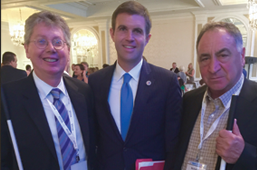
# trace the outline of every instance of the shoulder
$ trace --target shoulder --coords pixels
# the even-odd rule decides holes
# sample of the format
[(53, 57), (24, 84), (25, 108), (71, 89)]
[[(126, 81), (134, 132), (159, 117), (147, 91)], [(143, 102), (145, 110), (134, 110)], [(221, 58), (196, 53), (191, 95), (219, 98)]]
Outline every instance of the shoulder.
[(74, 78), (69, 76), (63, 76), (63, 79), (66, 86), (69, 86), (74, 88), (85, 89), (90, 89), (89, 85), (86, 83), (82, 81), (77, 79), (78, 78)]
[(183, 97), (184, 100), (189, 100), (197, 98), (195, 97), (203, 96), (204, 92), (205, 93), (207, 86), (205, 85), (203, 86), (198, 88), (185, 93)]
[(177, 80), (177, 74), (173, 72), (172, 72), (169, 70), (155, 65), (148, 63), (144, 63), (146, 64), (142, 66), (146, 68), (143, 69), (147, 69), (148, 66), (150, 69), (150, 73), (151, 73), (157, 76), (157, 77), (164, 78), (176, 78)]

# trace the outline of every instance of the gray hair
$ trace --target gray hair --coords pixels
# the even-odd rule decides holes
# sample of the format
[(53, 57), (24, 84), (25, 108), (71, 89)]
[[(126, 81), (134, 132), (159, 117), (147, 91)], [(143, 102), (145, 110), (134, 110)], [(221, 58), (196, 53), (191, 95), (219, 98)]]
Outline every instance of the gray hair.
[(184, 66), (179, 66), (179, 71), (184, 72), (185, 68)]
[(234, 39), (239, 53), (241, 51), (243, 47), (243, 43), (242, 36), (239, 30), (234, 24), (225, 22), (211, 22), (206, 24), (205, 24), (198, 36), (197, 40), (196, 49), (197, 50), (199, 43), (201, 39), (205, 32), (214, 30), (218, 28), (220, 28), (225, 29)]
[(28, 18), (25, 22), (25, 27), (24, 44), (28, 45), (30, 41), (30, 38), (33, 32), (33, 28), (38, 24), (40, 23), (44, 23), (48, 26), (54, 26), (58, 27), (62, 30), (67, 46), (70, 47), (70, 31), (68, 26), (64, 19), (60, 16), (56, 14), (52, 13), (48, 11), (40, 11), (42, 12), (35, 13)]

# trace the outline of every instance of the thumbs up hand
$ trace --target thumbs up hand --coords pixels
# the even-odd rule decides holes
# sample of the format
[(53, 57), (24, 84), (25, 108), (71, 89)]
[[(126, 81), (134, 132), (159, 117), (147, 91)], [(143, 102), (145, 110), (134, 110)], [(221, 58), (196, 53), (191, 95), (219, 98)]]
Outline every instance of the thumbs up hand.
[(219, 132), (219, 135), (216, 140), (216, 151), (218, 155), (222, 157), (223, 160), (225, 160), (225, 162), (232, 164), (236, 163), (236, 162), (240, 156), (243, 151), (245, 144), (244, 140), (240, 132), (239, 128), (237, 124), (237, 120), (235, 118), (233, 128), (232, 134), (230, 131), (224, 129)]

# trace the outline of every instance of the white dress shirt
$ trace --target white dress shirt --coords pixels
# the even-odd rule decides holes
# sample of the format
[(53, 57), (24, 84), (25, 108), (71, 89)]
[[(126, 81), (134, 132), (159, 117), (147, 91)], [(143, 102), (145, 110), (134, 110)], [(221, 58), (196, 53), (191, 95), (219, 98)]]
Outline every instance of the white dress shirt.
[[(110, 107), (111, 112), (116, 124), (119, 131), (121, 133), (120, 114), (120, 101), (121, 89), (123, 82), (123, 75), (126, 73), (117, 62), (116, 67), (114, 71), (110, 88), (108, 100)], [(140, 73), (143, 61), (141, 58), (141, 61), (132, 69), (128, 72), (131, 76), (132, 77), (129, 83), (130, 86), (132, 90), (133, 98), (133, 103), (134, 103), (137, 91)]]
[(78, 145), (80, 161), (82, 161), (86, 160), (86, 156), (85, 149), (81, 132), (78, 120), (77, 119), (74, 109), (71, 102), (67, 91), (64, 84), (63, 79), (61, 79), (61, 81), (57, 87), (53, 87), (49, 85), (43, 81), (33, 72), (33, 76), (34, 80), (36, 86), (40, 97), (49, 126), (51, 131), (58, 160), (60, 168), (60, 170), (63, 170), (62, 156), (60, 146), (57, 130), (55, 118), (55, 116), (52, 109), (47, 101), (47, 98), (52, 104), (53, 102), (53, 97), (50, 93), (50, 92), (53, 88), (57, 88), (61, 90), (63, 92), (60, 94), (60, 98), (67, 110), (72, 112), (74, 119), (75, 128), (76, 136), (76, 140)]

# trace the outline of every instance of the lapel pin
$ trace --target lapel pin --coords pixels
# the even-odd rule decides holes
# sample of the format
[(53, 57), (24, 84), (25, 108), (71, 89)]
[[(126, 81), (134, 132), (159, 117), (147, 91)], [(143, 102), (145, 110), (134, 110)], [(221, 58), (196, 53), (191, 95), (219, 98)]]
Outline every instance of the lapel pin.
[(150, 86), (151, 85), (151, 81), (149, 79), (146, 83), (147, 86)]

